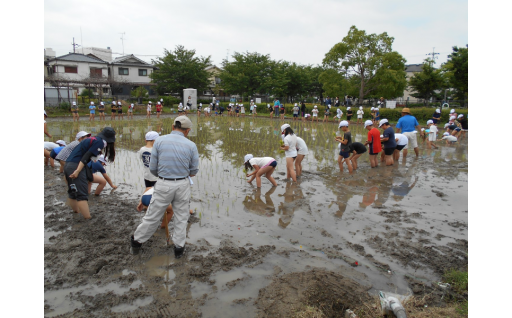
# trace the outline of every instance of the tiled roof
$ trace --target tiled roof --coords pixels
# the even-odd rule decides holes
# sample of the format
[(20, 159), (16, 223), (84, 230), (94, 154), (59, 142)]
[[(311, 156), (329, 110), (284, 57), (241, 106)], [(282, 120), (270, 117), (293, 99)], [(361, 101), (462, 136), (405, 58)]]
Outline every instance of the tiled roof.
[(404, 65), (406, 66), (406, 72), (421, 72), (423, 64), (412, 64), (408, 65)]
[(61, 60), (69, 61), (82, 62), (99, 63), (103, 63), (107, 64), (107, 62), (102, 60), (101, 59), (86, 55), (77, 53), (69, 53), (69, 54), (54, 58), (55, 59), (51, 59), (48, 61)]

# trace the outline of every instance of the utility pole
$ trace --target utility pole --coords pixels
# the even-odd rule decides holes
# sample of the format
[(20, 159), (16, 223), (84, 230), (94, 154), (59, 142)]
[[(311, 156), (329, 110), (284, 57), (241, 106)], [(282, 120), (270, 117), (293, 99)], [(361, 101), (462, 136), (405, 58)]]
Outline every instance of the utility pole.
[(124, 55), (124, 38), (125, 32), (119, 34), (121, 34), (122, 45), (123, 51), (123, 57)]
[(431, 65), (432, 63), (435, 64), (435, 59), (439, 58), (435, 55), (439, 55), (441, 53), (435, 53), (435, 48), (434, 46), (433, 51), (434, 52), (426, 54), (426, 55), (430, 55), (431, 57)]
[(73, 44), (72, 42), (73, 49), (73, 53), (75, 53), (76, 46), (77, 47), (81, 46), (77, 44), (76, 44), (73, 36)]

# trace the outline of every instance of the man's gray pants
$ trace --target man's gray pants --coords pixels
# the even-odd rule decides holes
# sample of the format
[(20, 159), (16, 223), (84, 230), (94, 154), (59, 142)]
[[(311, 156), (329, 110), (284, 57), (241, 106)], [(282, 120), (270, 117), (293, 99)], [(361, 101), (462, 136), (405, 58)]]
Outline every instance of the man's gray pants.
[(171, 204), (174, 212), (173, 221), (174, 219), (174, 232), (172, 236), (173, 243), (178, 247), (183, 247), (185, 244), (187, 223), (189, 218), (190, 200), (190, 184), (188, 178), (177, 181), (171, 181), (159, 179), (154, 187), (154, 192), (147, 211), (141, 223), (137, 228), (134, 234), (134, 239), (140, 243), (146, 242), (155, 232), (158, 228), (169, 204)]

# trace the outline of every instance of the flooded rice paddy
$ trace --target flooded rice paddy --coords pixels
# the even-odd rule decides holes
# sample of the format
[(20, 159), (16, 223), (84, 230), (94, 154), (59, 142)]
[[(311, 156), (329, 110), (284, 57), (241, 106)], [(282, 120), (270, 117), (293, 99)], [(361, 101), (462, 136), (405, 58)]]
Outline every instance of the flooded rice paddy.
[[(195, 125), (189, 138), (196, 143), (200, 158), (199, 173), (193, 179), (191, 207), (195, 212), (190, 221), (187, 238), (188, 256), (176, 261), (170, 248), (165, 245), (165, 231), (160, 229), (145, 245), (140, 256), (130, 256), (128, 238), (143, 217), (135, 208), (144, 188), (142, 163), (136, 153), (143, 145), (146, 132), (153, 130), (164, 135), (170, 133), (173, 117), (101, 122), (50, 120), (48, 126), (54, 140), (72, 141), (77, 132), (83, 130), (97, 134), (107, 125), (116, 129), (116, 161), (105, 169), (118, 189), (111, 192), (108, 184), (100, 197), (90, 197), (92, 221), (84, 221), (65, 206), (66, 189), (58, 170), (45, 169), (45, 316), (83, 314), (95, 316), (116, 315), (140, 315), (158, 312), (162, 315), (214, 317), (252, 317), (270, 315), (281, 305), (266, 306), (275, 281), (281, 278), (290, 282), (299, 274), (316, 269), (342, 275), (355, 281), (371, 294), (381, 290), (404, 294), (416, 293), (415, 286), (439, 280), (443, 272), (450, 268), (461, 268), (467, 264), (468, 234), (468, 186), (467, 139), (450, 146), (438, 142), (439, 150), (428, 150), (419, 136), (420, 156), (416, 159), (411, 148), (408, 158), (391, 167), (370, 168), (367, 152), (360, 158), (357, 171), (340, 173), (337, 162), (336, 123), (287, 122), (308, 145), (309, 153), (303, 161), (303, 175), (296, 183), (287, 181), (284, 153), (279, 152), (281, 121), (264, 118), (201, 117), (189, 116)], [(279, 162), (274, 176), (279, 186), (274, 187), (263, 177), (261, 190), (247, 183), (243, 167), (243, 155), (272, 156)], [(367, 133), (361, 125), (350, 125), (353, 141), (365, 142)]]

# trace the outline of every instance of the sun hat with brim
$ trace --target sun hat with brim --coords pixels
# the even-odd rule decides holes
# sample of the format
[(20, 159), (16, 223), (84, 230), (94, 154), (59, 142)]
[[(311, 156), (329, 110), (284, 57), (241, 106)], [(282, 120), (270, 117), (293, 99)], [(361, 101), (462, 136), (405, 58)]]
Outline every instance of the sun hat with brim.
[(406, 113), (411, 114), (411, 113), (409, 108), (403, 108), (401, 112), (404, 113)]
[(59, 140), (55, 142), (57, 144), (61, 146), (66, 146), (66, 142), (63, 140)]
[(389, 125), (389, 123), (387, 119), (384, 119), (380, 120), (379, 125), (379, 129), (382, 125), (387, 124)]
[(153, 131), (149, 131), (145, 136), (145, 140), (150, 141), (155, 140), (157, 140), (155, 139), (159, 137), (159, 134), (157, 132)]
[(107, 161), (105, 160), (104, 155), (100, 155), (97, 159), (99, 161), (105, 164), (106, 165), (107, 165)]
[(429, 124), (433, 124), (433, 120), (428, 120), (427, 122), (427, 126)]
[(283, 124), (281, 127), (281, 132), (283, 133), (285, 129), (291, 127), (289, 124)]
[(111, 127), (106, 127), (96, 136), (102, 139), (108, 143), (114, 143), (116, 139), (115, 136), (116, 135), (115, 130)]
[(248, 162), (249, 160), (253, 158), (253, 155), (252, 154), (248, 154), (244, 156), (244, 164)]
[(188, 128), (192, 128), (192, 123), (188, 117), (186, 116), (179, 116), (175, 118), (173, 125), (176, 125), (177, 122), (180, 122), (181, 124), (181, 128), (188, 129)]
[(344, 127), (348, 127), (349, 125), (348, 121), (343, 120), (343, 122), (342, 120), (339, 124), (339, 128)]
[(77, 140), (85, 136), (91, 136), (91, 134), (84, 131), (79, 131), (81, 132), (78, 132), (76, 136), (76, 140)]
[(368, 125), (369, 126), (373, 125), (373, 122), (370, 120), (366, 120), (364, 124), (365, 129)]

